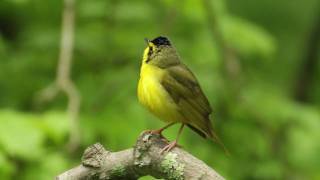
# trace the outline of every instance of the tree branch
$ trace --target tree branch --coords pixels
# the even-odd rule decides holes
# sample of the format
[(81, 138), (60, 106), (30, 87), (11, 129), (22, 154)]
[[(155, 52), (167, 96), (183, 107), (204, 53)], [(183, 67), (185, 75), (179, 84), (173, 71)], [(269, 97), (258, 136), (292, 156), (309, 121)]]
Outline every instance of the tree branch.
[(214, 4), (215, 6), (215, 2), (211, 2), (210, 0), (202, 0), (208, 23), (208, 27), (211, 32), (213, 39), (213, 41), (217, 42), (218, 47), (220, 52), (223, 59), (222, 63), (223, 67), (224, 68), (221, 68), (226, 75), (232, 82), (231, 86), (235, 86), (234, 90), (235, 88), (238, 92), (240, 85), (234, 83), (238, 83), (239, 79), (239, 76), (241, 72), (241, 67), (238, 55), (228, 42), (226, 40), (223, 34), (221, 25), (218, 14), (213, 7)]
[(317, 79), (316, 81), (317, 67), (318, 67), (320, 54), (319, 55), (320, 43), (320, 7), (317, 14), (316, 18), (315, 16), (315, 21), (311, 28), (311, 31), (306, 42), (306, 50), (302, 60), (302, 64), (299, 67), (299, 71), (300, 71), (295, 79), (297, 79), (295, 86), (295, 99), (301, 102), (309, 102), (311, 101), (311, 97), (310, 95), (313, 89), (312, 88), (313, 84), (316, 83)]
[(166, 140), (162, 139), (159, 135), (155, 135), (147, 133), (143, 133), (138, 139), (134, 148), (129, 149), (117, 152), (107, 152), (101, 144), (97, 143), (87, 148), (84, 153), (82, 159), (82, 164), (61, 174), (56, 177), (57, 180), (71, 180), (94, 179), (120, 179), (133, 180), (143, 176), (150, 175), (156, 178), (172, 179), (177, 180), (191, 179), (212, 180), (224, 180), (224, 178), (204, 163), (187, 152), (179, 148), (175, 148), (170, 152), (162, 154), (160, 152), (163, 147), (167, 144)]

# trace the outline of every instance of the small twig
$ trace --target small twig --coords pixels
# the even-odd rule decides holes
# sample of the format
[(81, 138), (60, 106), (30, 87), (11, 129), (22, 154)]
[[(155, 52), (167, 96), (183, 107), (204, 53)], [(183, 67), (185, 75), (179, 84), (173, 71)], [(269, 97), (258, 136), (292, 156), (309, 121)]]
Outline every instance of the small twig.
[(200, 180), (223, 180), (224, 178), (204, 163), (187, 152), (179, 148), (175, 148), (171, 151), (167, 153), (161, 154), (160, 150), (167, 144), (160, 136), (147, 133), (143, 133), (138, 139), (135, 147), (125, 150), (117, 152), (110, 152), (105, 150), (101, 144), (97, 143), (87, 148), (83, 156), (82, 164), (61, 174), (56, 177), (57, 180), (68, 180), (91, 179), (124, 179), (128, 180), (133, 179), (137, 179), (143, 176), (150, 175), (156, 178), (172, 179), (177, 180), (202, 179)]
[(63, 9), (61, 36), (59, 59), (57, 67), (57, 72), (55, 82), (40, 92), (38, 99), (39, 103), (50, 101), (52, 101), (60, 91), (66, 95), (68, 99), (68, 104), (67, 111), (69, 118), (70, 130), (70, 134), (68, 146), (69, 150), (73, 151), (77, 148), (80, 141), (80, 135), (79, 131), (78, 118), (80, 106), (80, 96), (79, 92), (74, 84), (71, 79), (71, 71), (72, 59), (74, 44), (74, 13), (75, 15), (74, 8), (75, 0), (64, 0), (64, 11)]
[(301, 65), (298, 67), (300, 68), (296, 78), (294, 95), (296, 100), (303, 102), (310, 102), (312, 98), (311, 98), (310, 94), (311, 94), (313, 84), (317, 81), (317, 77), (316, 77), (320, 54), (319, 55), (320, 43), (320, 7), (317, 14), (316, 18), (315, 16), (315, 21), (312, 27), (311, 26), (311, 31), (307, 38), (305, 48), (305, 53), (303, 56)]
[(62, 30), (61, 45), (58, 68), (57, 75), (57, 81), (56, 83), (61, 90), (67, 95), (68, 99), (68, 106), (67, 111), (69, 116), (70, 122), (70, 135), (69, 142), (68, 146), (70, 150), (76, 149), (79, 143), (80, 139), (79, 127), (78, 122), (78, 117), (80, 105), (80, 96), (78, 91), (71, 79), (71, 72), (70, 74), (71, 69), (72, 59), (74, 44), (74, 13), (75, 15), (74, 8), (75, 0), (65, 0), (64, 5)]
[(227, 76), (233, 82), (237, 82), (241, 69), (239, 59), (236, 53), (233, 48), (229, 45), (227, 41), (226, 41), (221, 29), (221, 24), (220, 24), (218, 15), (214, 9), (212, 7), (211, 1), (207, 0), (203, 0), (203, 3), (205, 11), (207, 15), (208, 25), (215, 42), (217, 42), (219, 50), (221, 53), (223, 59), (222, 63), (223, 65), (223, 69), (224, 69)]

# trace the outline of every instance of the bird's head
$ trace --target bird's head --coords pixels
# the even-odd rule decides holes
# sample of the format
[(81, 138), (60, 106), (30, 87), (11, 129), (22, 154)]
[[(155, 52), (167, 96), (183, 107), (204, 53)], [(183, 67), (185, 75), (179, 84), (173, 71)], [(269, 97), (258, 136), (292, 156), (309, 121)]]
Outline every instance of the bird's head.
[(165, 68), (180, 63), (180, 61), (177, 53), (175, 48), (172, 45), (168, 38), (161, 36), (158, 37), (152, 40), (145, 39), (147, 46), (144, 52), (143, 59), (143, 63), (154, 65), (161, 68)]

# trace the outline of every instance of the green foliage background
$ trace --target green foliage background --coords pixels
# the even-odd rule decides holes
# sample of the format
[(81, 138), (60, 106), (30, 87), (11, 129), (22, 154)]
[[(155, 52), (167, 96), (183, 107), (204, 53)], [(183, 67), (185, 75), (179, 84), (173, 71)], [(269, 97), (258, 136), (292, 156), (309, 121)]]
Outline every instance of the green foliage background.
[[(196, 74), (214, 109), (213, 120), (215, 128), (232, 154), (231, 158), (227, 157), (218, 145), (203, 139), (189, 130), (184, 131), (180, 144), (188, 151), (211, 166), (228, 179), (320, 179), (320, 55), (319, 40), (309, 38), (312, 31), (319, 18), (320, 4), (318, 0), (293, 1), (289, 0), (220, 0), (210, 1), (225, 40), (236, 54), (240, 70), (233, 80), (224, 70), (224, 61), (215, 37), (212, 32), (203, 1), (195, 0), (176, 1), (172, 0), (156, 0), (152, 1), (132, 0), (76, 0), (75, 46), (72, 77), (81, 93), (81, 110), (80, 115), (81, 137), (81, 145), (75, 153), (69, 154), (66, 148), (69, 131), (68, 118), (66, 114), (67, 99), (62, 93), (52, 101), (39, 104), (37, 100), (40, 91), (54, 81), (59, 50), (63, 2), (54, 0), (1, 0), (0, 5), (0, 179), (20, 179), (33, 180), (51, 179), (59, 173), (79, 163), (81, 155), (85, 147), (98, 141), (105, 145), (107, 149), (115, 151), (132, 146), (140, 132), (146, 129), (155, 129), (164, 125), (140, 106), (137, 101), (136, 90), (142, 53), (145, 46), (144, 37), (153, 38), (160, 35), (166, 35), (170, 37), (184, 61)], [(303, 100), (296, 97), (299, 79), (306, 73), (302, 69), (307, 61), (308, 41), (318, 41), (317, 52), (318, 56), (311, 79), (305, 86), (309, 87)], [(165, 135), (170, 139), (176, 138), (177, 126), (166, 131)]]

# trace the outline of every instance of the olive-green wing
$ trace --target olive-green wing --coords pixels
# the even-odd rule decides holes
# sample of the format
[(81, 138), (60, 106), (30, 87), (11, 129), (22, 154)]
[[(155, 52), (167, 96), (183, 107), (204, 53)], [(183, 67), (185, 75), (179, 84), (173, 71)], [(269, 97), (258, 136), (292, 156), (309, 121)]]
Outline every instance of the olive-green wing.
[(163, 79), (161, 83), (164, 88), (168, 93), (177, 105), (181, 113), (186, 119), (188, 126), (199, 134), (204, 137), (212, 137), (212, 129), (209, 117), (212, 111), (210, 105), (199, 84), (197, 80), (191, 71), (183, 64), (177, 65), (166, 68), (167, 74)]

